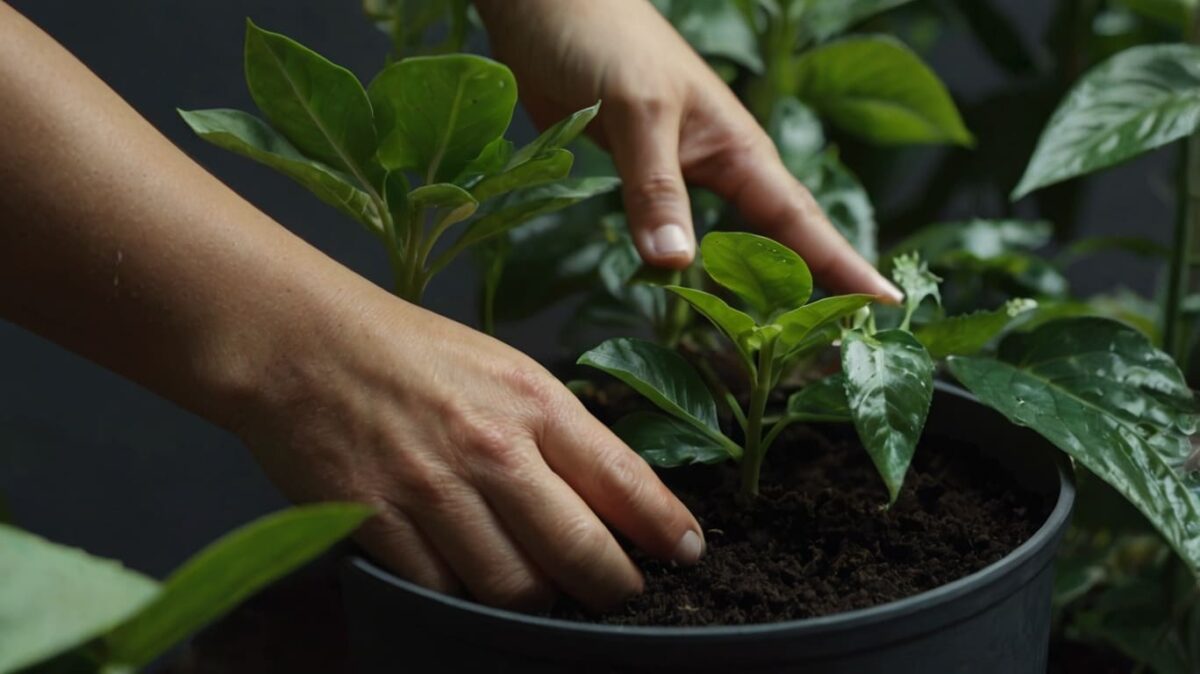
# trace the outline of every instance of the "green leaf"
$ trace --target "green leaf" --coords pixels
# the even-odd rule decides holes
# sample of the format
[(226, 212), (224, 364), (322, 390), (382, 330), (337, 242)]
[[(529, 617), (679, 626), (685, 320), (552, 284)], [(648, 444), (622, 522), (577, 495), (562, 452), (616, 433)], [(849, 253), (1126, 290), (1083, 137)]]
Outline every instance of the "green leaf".
[(794, 251), (766, 237), (740, 232), (713, 232), (703, 238), (701, 245), (704, 268), (714, 281), (733, 292), (762, 317), (802, 306), (812, 294), (812, 277), (806, 264)]
[(322, 504), (294, 508), (262, 518), (227, 535), (194, 556), (166, 580), (160, 593), (131, 619), (112, 631), (106, 638), (109, 661), (114, 664), (140, 668), (195, 631), (222, 615), (259, 590), (313, 558), (358, 527), (373, 512), (369, 508), (354, 504)]
[(418, 171), (430, 182), (451, 181), (491, 143), (503, 135), (510, 122), (517, 96), (516, 82), (508, 68), (492, 60), (472, 55), (454, 55), (409, 58), (388, 66), (369, 84), (368, 92), (375, 111), (377, 128), (380, 138), (378, 157), (386, 168)]
[(926, 348), (934, 359), (941, 359), (951, 355), (973, 355), (981, 350), (1007, 327), (1017, 317), (1037, 308), (1037, 302), (1031, 299), (1018, 298), (1007, 301), (999, 310), (981, 311), (947, 318), (919, 326), (913, 333)]
[(854, 313), (874, 300), (874, 296), (863, 294), (845, 295), (828, 297), (785, 313), (776, 318), (774, 323), (782, 328), (775, 351), (781, 359), (792, 356), (796, 347), (804, 343), (810, 334)]
[(307, 158), (281, 135), (261, 120), (245, 112), (227, 109), (212, 109), (191, 111), (177, 110), (183, 119), (199, 137), (217, 146), (257, 161), (280, 172), (304, 186), (320, 199), (336, 208), (377, 234), (382, 232), (382, 225), (368, 194), (353, 183), (354, 179), (325, 164)]
[(730, 306), (721, 298), (701, 290), (679, 286), (667, 286), (666, 289), (684, 299), (690, 306), (716, 326), (734, 345), (749, 364), (753, 362), (745, 351), (741, 338), (756, 327), (756, 323), (752, 317)]
[(904, 292), (906, 309), (905, 314), (901, 327), (907, 329), (912, 316), (926, 298), (932, 297), (940, 306), (941, 302), (939, 287), (941, 279), (929, 271), (927, 263), (921, 260), (919, 254), (912, 253), (900, 255), (893, 260), (892, 271), (892, 277)]
[(803, 172), (793, 174), (806, 186), (834, 226), (865, 259), (874, 262), (878, 256), (876, 237), (877, 227), (874, 210), (867, 192), (857, 177), (841, 162), (836, 151), (831, 148), (816, 156)]
[(271, 123), (305, 155), (346, 171), (367, 183), (366, 169), (376, 151), (376, 138), (371, 105), (361, 84), (349, 70), (337, 65), (285, 36), (262, 30), (247, 19), (244, 60), (246, 82), (253, 100)]
[(597, 270), (600, 280), (610, 295), (635, 311), (640, 316), (653, 324), (657, 324), (664, 320), (667, 309), (666, 293), (661, 288), (640, 284), (630, 284), (631, 279), (643, 266), (642, 261), (631, 239), (627, 236), (622, 236), (610, 246), (601, 258)]
[(934, 364), (927, 351), (910, 333), (900, 330), (887, 330), (869, 336), (857, 331), (845, 334), (842, 347), (842, 364), (845, 377), (845, 390), (854, 424), (861, 440), (888, 489), (890, 504), (896, 500), (922, 431), (932, 399)]
[(434, 183), (415, 188), (407, 194), (408, 207), (418, 213), (423, 209), (432, 207), (437, 209), (436, 222), (443, 227), (462, 221), (471, 216), (477, 209), (478, 203), (471, 193), (452, 183)]
[(809, 384), (789, 397), (787, 403), (787, 413), (789, 417), (811, 421), (850, 422), (852, 418), (846, 394), (845, 375), (839, 372)]
[(913, 0), (806, 0), (801, 20), (807, 30), (817, 41), (823, 41), (841, 34), (851, 27), (887, 10), (910, 2)]
[(973, 219), (968, 221), (940, 223), (925, 227), (892, 248), (880, 265), (883, 270), (891, 269), (891, 260), (901, 253), (916, 252), (936, 266), (944, 256), (965, 252), (982, 259), (993, 258), (1012, 251), (1037, 249), (1049, 243), (1053, 232), (1051, 223), (1043, 221)]
[(505, 196), (497, 205), (473, 222), (455, 245), (455, 249), (460, 249), (504, 232), (532, 218), (568, 207), (585, 199), (614, 190), (620, 185), (619, 179), (602, 177), (567, 179), (514, 191)]
[(1200, 48), (1188, 44), (1136, 46), (1119, 53), (1088, 72), (1071, 91), (1049, 121), (1023, 177), (1012, 195), (1014, 200), (1042, 187), (1113, 165), (1193, 133), (1200, 124)]
[(507, 165), (510, 168), (520, 165), (546, 153), (563, 148), (581, 134), (594, 117), (598, 114), (601, 103), (598, 101), (593, 105), (575, 112), (549, 128), (541, 134), (532, 142), (513, 154)]
[(896, 39), (879, 36), (844, 39), (821, 46), (802, 55), (794, 64), (797, 97), (838, 126), (869, 141), (882, 144), (943, 143), (970, 145), (973, 141), (945, 87), (919, 57)]
[(763, 72), (763, 63), (759, 54), (757, 38), (753, 29), (735, 3), (728, 0), (655, 0), (654, 4), (696, 51), (705, 56), (725, 58), (738, 64), (755, 73)]
[(578, 363), (602, 370), (623, 381), (663, 410), (691, 424), (709, 436), (720, 435), (715, 402), (700, 376), (690, 364), (674, 351), (644, 340), (620, 338), (608, 340), (579, 357)]
[(826, 141), (823, 129), (819, 119), (814, 111), (794, 97), (786, 96), (776, 101), (768, 126), (768, 133), (780, 154), (782, 161), (793, 175), (806, 172), (813, 159), (823, 150)]
[(91, 640), (140, 610), (159, 592), (157, 582), (114, 561), (91, 556), (80, 550), (57, 544), (11, 526), (0, 525), (0, 622), (0, 672), (15, 671), (65, 652)]
[(552, 149), (537, 157), (519, 164), (501, 173), (483, 179), (472, 188), (471, 193), (480, 201), (490, 199), (518, 188), (528, 187), (564, 178), (570, 173), (573, 161), (572, 153), (563, 149)]
[(700, 431), (691, 424), (662, 414), (650, 412), (636, 412), (619, 420), (613, 427), (614, 433), (654, 467), (674, 467), (699, 463), (708, 464), (718, 463), (733, 458), (729, 450), (713, 439), (711, 435)]
[(998, 410), (1015, 423), (1034, 429), (1114, 488), (1143, 513), (1187, 563), (1194, 574), (1200, 572), (1200, 481), (1187, 460), (1192, 451), (1189, 437), (1197, 428), (1196, 404), (1184, 378), (1168, 355), (1154, 348), (1143, 334), (1125, 325), (1101, 318), (1080, 318), (1051, 321), (1029, 333), (1013, 333), (1001, 342), (999, 359), (979, 357), (953, 357), (947, 360), (952, 374), (984, 403)]
[(1038, 256), (1019, 252), (1010, 252), (986, 258), (981, 258), (966, 252), (958, 252), (945, 255), (937, 261), (939, 269), (944, 269), (951, 272), (963, 272), (978, 276), (989, 275), (997, 275), (1008, 278), (1018, 286), (1018, 292), (1031, 293), (1042, 296), (1057, 297), (1065, 295), (1068, 285), (1066, 278), (1048, 261)]
[(1167, 246), (1145, 238), (1133, 236), (1093, 236), (1072, 241), (1056, 259), (1057, 263), (1064, 266), (1094, 254), (1118, 251), (1161, 262), (1169, 260), (1171, 251)]
[(514, 151), (514, 143), (500, 137), (487, 144), (477, 157), (471, 160), (459, 175), (454, 179), (454, 183), (469, 189), (485, 178), (501, 173), (507, 165)]

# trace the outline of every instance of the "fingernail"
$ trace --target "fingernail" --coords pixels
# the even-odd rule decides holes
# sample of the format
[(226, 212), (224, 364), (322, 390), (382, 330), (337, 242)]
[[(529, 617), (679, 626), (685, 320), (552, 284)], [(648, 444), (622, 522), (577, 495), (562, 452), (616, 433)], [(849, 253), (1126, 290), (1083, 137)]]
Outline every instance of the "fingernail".
[(673, 556), (673, 560), (677, 563), (684, 565), (693, 565), (697, 563), (702, 555), (704, 550), (704, 544), (700, 536), (694, 530), (688, 530), (680, 539), (676, 546)]
[(651, 238), (651, 246), (654, 254), (660, 256), (691, 255), (691, 242), (682, 226), (675, 224), (667, 224), (661, 226), (654, 231)]
[(901, 304), (904, 299), (904, 293), (891, 282), (881, 275), (876, 273), (879, 289), (880, 287), (879, 297), (887, 303), (892, 304)]

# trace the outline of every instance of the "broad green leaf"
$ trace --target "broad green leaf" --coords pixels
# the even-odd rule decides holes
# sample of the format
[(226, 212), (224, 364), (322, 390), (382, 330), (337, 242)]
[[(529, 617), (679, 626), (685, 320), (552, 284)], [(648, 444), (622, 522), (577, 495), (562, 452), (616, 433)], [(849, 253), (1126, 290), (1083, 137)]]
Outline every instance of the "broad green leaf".
[(549, 152), (562, 149), (582, 133), (594, 117), (598, 114), (601, 103), (598, 101), (593, 105), (575, 112), (552, 126), (542, 133), (536, 139), (513, 154), (507, 165), (510, 169)]
[(113, 561), (95, 557), (77, 549), (53, 543), (35, 535), (7, 525), (0, 525), (0, 623), (0, 672), (15, 671), (68, 651), (98, 636), (135, 613), (152, 600), (158, 591), (158, 583)]
[(853, 294), (828, 297), (782, 314), (775, 319), (774, 323), (782, 328), (777, 344), (777, 355), (782, 358), (789, 357), (797, 346), (801, 345), (811, 333), (854, 313), (871, 303), (875, 297), (865, 294)]
[(409, 220), (416, 215), (410, 208), (408, 201), (408, 195), (410, 191), (410, 185), (403, 171), (395, 170), (386, 172), (384, 177), (383, 192), (382, 196), (392, 219), (394, 229), (397, 234), (396, 246), (402, 254), (405, 247)]
[(840, 34), (857, 24), (885, 11), (908, 3), (913, 0), (799, 0), (804, 6), (801, 20), (806, 30), (818, 41), (823, 41)]
[(512, 168), (493, 176), (485, 178), (479, 182), (471, 189), (471, 193), (480, 201), (493, 198), (499, 195), (510, 192), (515, 189), (529, 187), (564, 178), (569, 174), (573, 161), (572, 153), (563, 149), (552, 149), (539, 156), (516, 165)]
[(307, 158), (280, 134), (259, 119), (245, 112), (227, 109), (178, 111), (183, 119), (199, 137), (217, 146), (262, 163), (286, 175), (305, 187), (321, 200), (331, 205), (376, 233), (382, 232), (382, 225), (368, 194), (354, 184), (354, 179), (325, 164)]
[(887, 330), (871, 336), (856, 331), (845, 334), (842, 347), (842, 364), (845, 377), (845, 390), (850, 410), (858, 435), (888, 489), (890, 504), (896, 500), (922, 431), (932, 399), (934, 364), (927, 351), (910, 333), (900, 330)]
[(786, 311), (803, 305), (812, 294), (812, 277), (806, 264), (794, 251), (766, 237), (740, 232), (713, 232), (703, 238), (701, 248), (704, 268), (714, 281), (733, 292), (762, 317), (768, 317), (777, 312)]
[(712, 464), (733, 458), (729, 449), (718, 442), (709, 434), (701, 432), (693, 425), (673, 417), (651, 412), (636, 412), (619, 420), (613, 427), (614, 433), (654, 467), (674, 467), (699, 463)]
[(679, 286), (667, 286), (666, 289), (684, 299), (692, 308), (705, 317), (729, 338), (747, 362), (753, 362), (743, 348), (742, 337), (756, 327), (754, 319), (748, 315), (730, 306), (721, 298), (701, 290)]
[(1068, 95), (1049, 121), (1023, 177), (1011, 196), (1016, 199), (1042, 187), (1113, 165), (1193, 133), (1200, 124), (1200, 46), (1176, 44), (1137, 46), (1123, 51), (1086, 73)]
[(1115, 489), (1139, 509), (1182, 557), (1194, 573), (1200, 573), (1200, 480), (1187, 462), (1192, 450), (1189, 437), (1197, 428), (1196, 402), (1181, 373), (1168, 355), (1154, 348), (1143, 334), (1129, 327), (1100, 317), (1054, 320), (1029, 333), (1015, 333), (1002, 340), (999, 359), (980, 357), (953, 357), (947, 360), (952, 374), (984, 403), (1000, 411), (1013, 422), (1034, 429)]
[(1037, 302), (1031, 299), (1018, 298), (1007, 301), (999, 310), (982, 311), (950, 317), (919, 326), (914, 331), (915, 336), (926, 348), (934, 359), (941, 359), (951, 355), (973, 355), (981, 350), (996, 337), (1017, 317), (1037, 308)]
[(485, 178), (503, 172), (514, 152), (514, 144), (500, 136), (486, 145), (479, 155), (470, 161), (459, 175), (454, 179), (454, 183), (469, 189)]
[(262, 518), (223, 537), (194, 556), (166, 580), (161, 591), (148, 605), (106, 637), (108, 659), (112, 664), (140, 668), (193, 632), (219, 617), (262, 588), (313, 558), (358, 527), (373, 512), (369, 508), (354, 504), (320, 504), (294, 508)]
[(877, 228), (874, 210), (867, 192), (857, 177), (841, 162), (836, 151), (830, 148), (820, 154), (800, 173), (794, 173), (795, 177), (806, 186), (834, 226), (865, 259), (874, 262), (878, 256), (876, 236)]
[(884, 144), (928, 143), (948, 143), (970, 145), (973, 141), (944, 85), (919, 57), (896, 39), (879, 36), (849, 38), (826, 44), (803, 54), (794, 64), (796, 96), (838, 126), (869, 141)]
[(247, 19), (244, 57), (245, 77), (252, 98), (273, 126), (307, 156), (348, 172), (364, 182), (369, 180), (367, 173), (377, 142), (371, 104), (361, 84), (349, 70), (337, 65), (285, 36), (262, 30)]
[(567, 207), (585, 199), (614, 190), (620, 185), (619, 179), (599, 177), (567, 179), (514, 191), (502, 198), (496, 206), (474, 221), (454, 246), (457, 250), (486, 239), (503, 233), (527, 220)]
[(388, 66), (370, 83), (368, 90), (380, 139), (378, 157), (386, 168), (414, 170), (425, 176), (426, 182), (441, 182), (453, 179), (492, 142), (503, 135), (509, 124), (517, 98), (517, 85), (510, 70), (501, 64), (479, 56), (456, 54), (443, 56), (409, 58)]
[[(424, 208), (435, 208), (434, 222), (436, 235), (441, 233), (445, 228), (469, 218), (478, 209), (478, 203), (471, 193), (452, 183), (435, 183), (421, 186), (410, 191), (407, 196), (407, 203), (412, 212), (410, 216), (420, 218)], [(393, 174), (402, 172), (393, 170)]]
[(892, 248), (881, 264), (881, 269), (890, 270), (891, 260), (901, 253), (916, 252), (923, 258), (936, 266), (944, 256), (964, 252), (984, 259), (996, 257), (1013, 251), (1037, 249), (1049, 243), (1053, 230), (1051, 223), (1043, 221), (973, 219), (968, 221), (940, 223), (925, 227)]
[(690, 364), (674, 351), (645, 340), (619, 338), (608, 340), (579, 357), (578, 363), (602, 370), (623, 381), (663, 410), (689, 423), (709, 435), (720, 435), (715, 402), (700, 376)]
[(847, 422), (852, 420), (848, 401), (846, 396), (845, 375), (838, 373), (811, 383), (789, 397), (787, 403), (787, 414), (791, 417), (795, 417), (809, 421), (824, 420), (822, 421)]
[(663, 289), (645, 284), (631, 284), (631, 279), (643, 266), (642, 261), (631, 239), (627, 236), (622, 236), (610, 246), (601, 258), (597, 270), (600, 280), (610, 295), (634, 310), (654, 326), (665, 320), (667, 309), (667, 297)]
[(755, 73), (763, 72), (763, 64), (758, 48), (758, 41), (753, 29), (735, 3), (728, 0), (654, 0), (654, 4), (696, 51), (705, 56), (725, 58), (738, 64)]

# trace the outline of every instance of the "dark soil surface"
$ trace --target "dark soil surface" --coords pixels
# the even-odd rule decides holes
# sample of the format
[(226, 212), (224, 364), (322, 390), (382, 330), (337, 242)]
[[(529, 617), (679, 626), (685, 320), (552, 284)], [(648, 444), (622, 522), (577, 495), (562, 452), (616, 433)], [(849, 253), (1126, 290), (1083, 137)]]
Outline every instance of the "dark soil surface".
[(662, 473), (706, 531), (707, 551), (700, 565), (686, 569), (630, 553), (646, 575), (646, 591), (618, 610), (596, 617), (567, 602), (553, 611), (555, 617), (611, 624), (685, 626), (746, 624), (799, 619), (864, 608), (907, 597), (963, 577), (998, 560), (1027, 539), (1043, 522), (1050, 506), (1043, 497), (1020, 490), (1002, 469), (981, 458), (973, 447), (933, 438), (922, 443), (897, 503), (885, 510), (886, 490), (863, 448), (851, 434), (827, 437), (797, 426), (777, 442), (765, 462), (760, 498), (750, 507), (739, 506), (734, 497), (737, 480), (735, 466), (686, 468)]

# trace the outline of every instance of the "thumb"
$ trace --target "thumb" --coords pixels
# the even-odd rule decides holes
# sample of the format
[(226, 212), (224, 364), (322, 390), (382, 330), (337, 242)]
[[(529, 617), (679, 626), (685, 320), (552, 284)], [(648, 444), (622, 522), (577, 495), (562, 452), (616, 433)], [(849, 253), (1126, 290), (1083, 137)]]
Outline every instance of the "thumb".
[(630, 230), (641, 257), (649, 265), (683, 269), (692, 262), (695, 250), (695, 240), (688, 197), (679, 162), (679, 116), (668, 111), (647, 106), (634, 112), (621, 112), (610, 118), (605, 130), (615, 164), (623, 183), (623, 196)]

